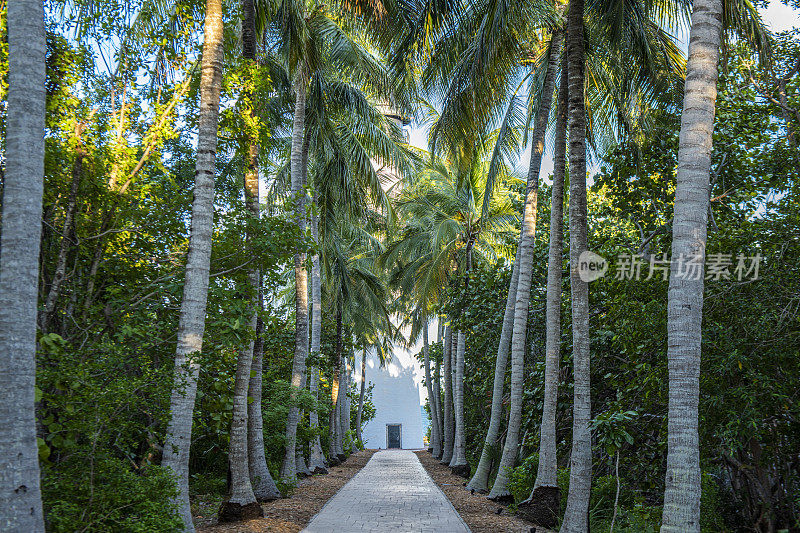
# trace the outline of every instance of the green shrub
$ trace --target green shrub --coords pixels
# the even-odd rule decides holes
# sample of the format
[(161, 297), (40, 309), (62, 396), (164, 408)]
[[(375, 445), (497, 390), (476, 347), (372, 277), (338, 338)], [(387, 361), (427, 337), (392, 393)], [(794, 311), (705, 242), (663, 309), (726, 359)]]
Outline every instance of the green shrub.
[(615, 524), (615, 532), (624, 533), (658, 533), (661, 521), (662, 509), (658, 507), (653, 507), (645, 505), (640, 502), (636, 502), (631, 508), (622, 508), (618, 510), (617, 522)]
[(718, 532), (727, 530), (723, 512), (723, 504), (719, 485), (714, 477), (707, 472), (703, 472), (701, 479), (701, 512), (700, 523), (702, 532)]
[(198, 495), (225, 495), (227, 491), (227, 478), (211, 473), (203, 473), (197, 472), (190, 475), (190, 483), (189, 487), (191, 496)]
[(91, 465), (81, 462), (62, 461), (57, 472), (44, 463), (42, 476), (44, 501), (49, 503), (45, 509), (48, 531), (55, 533), (80, 531), (91, 532), (128, 533), (172, 532), (181, 530), (181, 521), (171, 500), (178, 494), (174, 484), (168, 473), (160, 467), (148, 466), (135, 472), (122, 460), (112, 458), (96, 459)]
[(278, 489), (280, 493), (284, 497), (288, 497), (292, 496), (296, 488), (297, 483), (297, 479), (284, 479), (277, 476), (273, 476), (275, 482)]
[(610, 521), (613, 511), (616, 492), (616, 477), (609, 475), (596, 477), (592, 481), (590, 501), (590, 521), (593, 523), (597, 521)]
[(534, 453), (525, 458), (520, 465), (513, 469), (509, 477), (509, 482), (508, 487), (513, 496), (516, 504), (528, 498), (533, 488), (537, 472), (539, 460), (538, 454)]

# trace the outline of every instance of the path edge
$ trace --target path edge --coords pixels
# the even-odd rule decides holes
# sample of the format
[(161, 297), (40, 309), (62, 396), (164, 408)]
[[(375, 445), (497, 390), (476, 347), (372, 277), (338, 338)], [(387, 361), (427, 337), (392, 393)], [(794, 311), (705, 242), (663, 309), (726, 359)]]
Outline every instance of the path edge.
[[(448, 504), (459, 518), (467, 532), (472, 533), (472, 530), (456, 508), (450, 500), (450, 499), (442, 490), (439, 486), (437, 482), (432, 478), (416, 453), (413, 454), (423, 472), (428, 478), (433, 485), (440, 493)], [(418, 450), (411, 450), (412, 452), (416, 452)], [(428, 450), (422, 450), (426, 452)]]

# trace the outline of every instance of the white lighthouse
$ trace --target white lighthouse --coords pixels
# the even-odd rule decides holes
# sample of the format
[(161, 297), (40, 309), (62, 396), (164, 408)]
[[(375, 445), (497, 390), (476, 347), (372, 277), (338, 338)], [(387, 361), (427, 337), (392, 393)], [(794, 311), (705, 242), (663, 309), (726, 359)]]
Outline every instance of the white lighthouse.
[(424, 447), (423, 440), (424, 428), (421, 411), (420, 391), (415, 360), (409, 353), (402, 350), (396, 351), (390, 362), (381, 368), (374, 349), (367, 350), (366, 365), (366, 384), (373, 383), (372, 400), (376, 410), (376, 416), (366, 424), (362, 432), (365, 448), (389, 448), (420, 449)]

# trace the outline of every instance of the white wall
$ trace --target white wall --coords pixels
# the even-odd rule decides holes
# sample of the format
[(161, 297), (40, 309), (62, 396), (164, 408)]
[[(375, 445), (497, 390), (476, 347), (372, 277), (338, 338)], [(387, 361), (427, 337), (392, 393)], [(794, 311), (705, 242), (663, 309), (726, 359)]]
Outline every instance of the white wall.
[[(376, 416), (367, 423), (362, 433), (367, 448), (386, 448), (386, 424), (402, 424), (402, 447), (408, 449), (423, 449), (423, 423), (420, 408), (420, 393), (418, 382), (415, 378), (416, 370), (416, 363), (412, 357), (401, 357), (397, 352), (385, 368), (380, 368), (374, 349), (367, 351), (366, 379), (367, 385), (373, 382), (372, 400), (376, 409)], [(360, 368), (360, 359), (356, 364), (356, 368)]]

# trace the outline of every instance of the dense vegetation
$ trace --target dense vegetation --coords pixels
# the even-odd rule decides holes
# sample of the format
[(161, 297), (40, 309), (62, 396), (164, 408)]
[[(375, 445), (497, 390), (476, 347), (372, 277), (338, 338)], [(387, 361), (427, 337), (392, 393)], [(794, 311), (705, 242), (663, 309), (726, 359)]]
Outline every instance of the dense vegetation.
[[(198, 496), (220, 505), (220, 521), (259, 515), (258, 501), (290, 496), (298, 475), (323, 472), (362, 445), (361, 429), (374, 415), (369, 384), (356, 379), (368, 350), (386, 361), (399, 344), (419, 346), (431, 421), (430, 452), (468, 479), (468, 488), (510, 505), (526, 520), (565, 531), (795, 531), (800, 522), (800, 33), (771, 34), (760, 24), (757, 7), (744, 0), (649, 1), (448, 0), (313, 2), (303, 0), (0, 2), (0, 359), (0, 529), (11, 531), (192, 531)], [(590, 283), (581, 267), (589, 250), (606, 259), (607, 273)], [(408, 144), (408, 124), (430, 129), (427, 151)], [(688, 60), (674, 36), (692, 24)], [(678, 272), (691, 257), (699, 264), (696, 278)], [(542, 172), (542, 157), (554, 160), (551, 176)]]

